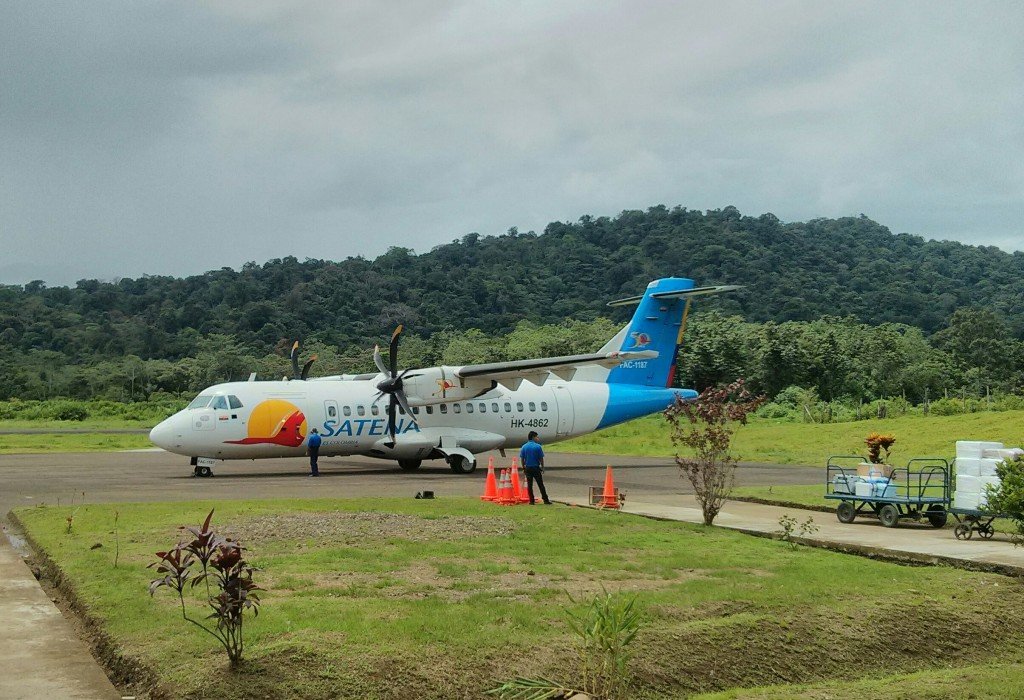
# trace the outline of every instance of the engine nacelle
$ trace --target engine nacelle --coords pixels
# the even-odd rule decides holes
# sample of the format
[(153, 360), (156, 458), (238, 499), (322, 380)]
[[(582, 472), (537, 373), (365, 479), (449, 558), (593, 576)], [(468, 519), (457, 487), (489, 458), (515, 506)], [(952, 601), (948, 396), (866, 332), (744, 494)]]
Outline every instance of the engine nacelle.
[(403, 389), (410, 404), (414, 406), (435, 404), (473, 399), (491, 390), (497, 384), (493, 380), (481, 378), (462, 379), (454, 375), (454, 367), (440, 366), (415, 371), (403, 379)]

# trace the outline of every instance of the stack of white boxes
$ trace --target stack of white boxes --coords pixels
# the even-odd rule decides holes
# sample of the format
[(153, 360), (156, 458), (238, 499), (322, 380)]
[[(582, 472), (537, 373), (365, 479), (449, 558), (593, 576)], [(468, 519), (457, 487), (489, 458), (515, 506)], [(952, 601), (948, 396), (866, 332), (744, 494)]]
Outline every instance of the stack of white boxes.
[(1024, 453), (1020, 448), (1006, 448), (1002, 443), (981, 441), (956, 441), (956, 488), (954, 500), (954, 507), (971, 510), (983, 509), (987, 504), (987, 486), (997, 487), (1000, 482), (996, 472), (996, 465), (1007, 459), (1013, 459)]

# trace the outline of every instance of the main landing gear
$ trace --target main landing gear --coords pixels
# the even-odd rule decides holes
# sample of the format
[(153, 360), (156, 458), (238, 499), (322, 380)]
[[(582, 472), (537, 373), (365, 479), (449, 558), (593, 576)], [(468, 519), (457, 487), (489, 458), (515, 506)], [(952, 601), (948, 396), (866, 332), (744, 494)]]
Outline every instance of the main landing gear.
[(476, 469), (476, 460), (467, 459), (464, 455), (454, 454), (446, 458), (446, 460), (454, 473), (461, 474), (470, 474)]
[(417, 459), (399, 459), (398, 462), (399, 467), (404, 471), (414, 471), (420, 468), (423, 460)]

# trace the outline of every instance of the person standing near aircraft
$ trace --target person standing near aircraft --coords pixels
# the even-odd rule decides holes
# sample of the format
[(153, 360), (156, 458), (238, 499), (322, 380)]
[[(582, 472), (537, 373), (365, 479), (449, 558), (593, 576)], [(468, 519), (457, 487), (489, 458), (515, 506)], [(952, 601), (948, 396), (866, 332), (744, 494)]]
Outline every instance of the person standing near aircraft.
[(532, 506), (535, 502), (534, 489), (534, 480), (538, 484), (542, 499), (544, 504), (551, 504), (544, 485), (542, 474), (544, 466), (544, 453), (539, 441), (537, 431), (531, 431), (528, 435), (528, 440), (522, 447), (520, 453), (520, 460), (527, 478), (529, 501)]
[(319, 477), (318, 466), (318, 455), (322, 440), (316, 428), (312, 429), (308, 442), (308, 452), (310, 460), (311, 477)]

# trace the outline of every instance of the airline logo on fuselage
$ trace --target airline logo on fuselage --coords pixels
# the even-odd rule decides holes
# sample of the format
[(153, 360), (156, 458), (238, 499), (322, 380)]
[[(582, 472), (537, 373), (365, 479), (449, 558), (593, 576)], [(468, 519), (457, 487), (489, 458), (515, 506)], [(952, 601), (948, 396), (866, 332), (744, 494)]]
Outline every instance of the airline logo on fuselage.
[(299, 408), (290, 402), (279, 399), (270, 399), (262, 402), (253, 409), (247, 423), (247, 437), (240, 440), (229, 440), (225, 443), (246, 445), (263, 444), (273, 444), (288, 447), (299, 447), (305, 439), (307, 425), (305, 416)]
[[(387, 435), (387, 420), (383, 418), (366, 418), (364, 419), (346, 419), (340, 422), (333, 419), (326, 420), (323, 424), (322, 437), (327, 438), (341, 436), (351, 437), (356, 436), (382, 436)], [(397, 418), (395, 425), (395, 432), (397, 436), (411, 431), (420, 432), (418, 425), (413, 421), (406, 418)]]
[(631, 349), (643, 348), (651, 344), (652, 338), (647, 333), (641, 332), (631, 332), (630, 336), (634, 342), (634, 344)]

